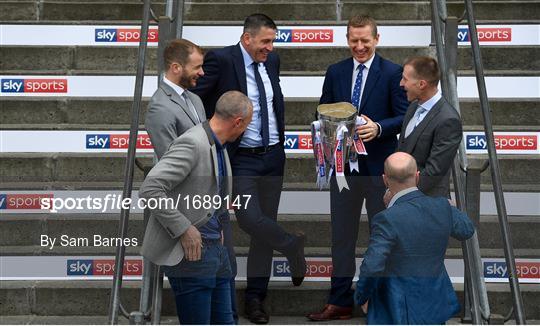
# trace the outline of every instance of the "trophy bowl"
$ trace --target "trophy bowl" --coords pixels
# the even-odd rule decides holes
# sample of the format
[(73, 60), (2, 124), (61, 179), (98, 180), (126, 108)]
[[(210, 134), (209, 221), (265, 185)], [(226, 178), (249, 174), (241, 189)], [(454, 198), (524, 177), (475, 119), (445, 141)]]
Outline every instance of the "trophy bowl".
[[(317, 107), (317, 109), (320, 125), (321, 142), (323, 146), (323, 151), (326, 162), (330, 165), (333, 165), (334, 161), (334, 155), (336, 143), (337, 131), (341, 126), (345, 126), (348, 132), (348, 135), (352, 135), (355, 132), (356, 118), (358, 114), (356, 108), (351, 103), (345, 102), (338, 102), (340, 103), (328, 104), (322, 104)], [(344, 157), (349, 158), (349, 146), (345, 145), (344, 148)], [(343, 141), (346, 145), (348, 140), (347, 139)]]

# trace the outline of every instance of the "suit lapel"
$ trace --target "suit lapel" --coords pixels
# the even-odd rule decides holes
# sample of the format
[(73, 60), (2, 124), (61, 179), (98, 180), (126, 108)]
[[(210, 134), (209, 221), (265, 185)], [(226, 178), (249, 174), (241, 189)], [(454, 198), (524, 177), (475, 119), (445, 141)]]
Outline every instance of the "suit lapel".
[(345, 102), (352, 102), (351, 96), (352, 90), (352, 79), (354, 66), (353, 59), (352, 57), (344, 63), (342, 67), (341, 72), (342, 76), (346, 77), (345, 78), (341, 78), (342, 84), (343, 82), (341, 89), (343, 93), (342, 94), (342, 98), (343, 98)]
[(239, 84), (240, 86), (240, 91), (245, 94), (247, 95), (247, 85), (245, 69), (245, 61), (244, 63), (242, 52), (240, 48), (240, 44), (239, 42), (235, 48), (234, 48), (232, 52), (233, 60), (233, 64), (236, 72), (236, 76)]
[(175, 90), (174, 90), (168, 85), (164, 83), (161, 83), (161, 88), (167, 96), (169, 96), (170, 100), (180, 106), (180, 107), (193, 123), (194, 125), (198, 124), (198, 121), (191, 111), (187, 106), (187, 104), (178, 94)]
[(375, 86), (380, 76), (380, 58), (376, 53), (368, 72), (368, 76), (362, 94), (361, 102), (360, 107), (360, 114), (364, 110), (367, 100)]
[[(429, 125), (431, 120), (439, 114), (441, 110), (440, 109), (443, 103), (444, 99), (445, 98), (441, 98), (430, 110), (424, 118), (414, 129), (410, 135), (405, 139), (411, 152), (416, 145), (418, 138), (423, 132), (428, 125)], [(415, 111), (415, 113), (418, 108), (418, 103)]]
[(208, 138), (209, 143), (213, 162), (214, 174), (216, 183), (219, 187), (219, 162), (217, 156), (217, 151), (216, 146), (213, 135), (213, 132), (210, 127), (208, 121), (206, 121), (202, 123), (202, 125)]
[(232, 195), (232, 171), (229, 158), (228, 151), (226, 150), (224, 150), (224, 155), (226, 166), (226, 178), (225, 176), (227, 193), (229, 195)]

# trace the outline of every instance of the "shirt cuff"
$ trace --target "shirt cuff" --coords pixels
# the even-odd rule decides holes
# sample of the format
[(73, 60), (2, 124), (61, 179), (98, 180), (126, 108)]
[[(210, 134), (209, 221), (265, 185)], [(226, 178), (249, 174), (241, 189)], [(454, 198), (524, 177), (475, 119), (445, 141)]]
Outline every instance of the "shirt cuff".
[(378, 127), (379, 132), (378, 133), (377, 137), (380, 137), (382, 133), (382, 128), (380, 124), (376, 122), (375, 122)]

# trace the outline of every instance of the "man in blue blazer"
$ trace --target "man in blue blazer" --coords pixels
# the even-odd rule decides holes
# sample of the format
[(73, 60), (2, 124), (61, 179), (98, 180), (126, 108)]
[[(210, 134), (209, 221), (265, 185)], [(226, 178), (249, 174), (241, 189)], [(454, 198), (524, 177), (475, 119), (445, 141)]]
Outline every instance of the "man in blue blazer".
[(430, 197), (425, 195), (416, 187), (420, 178), (415, 160), (409, 153), (397, 152), (386, 159), (383, 178), (389, 190), (391, 198), (387, 209), (377, 214), (372, 220), (372, 227), (370, 241), (361, 266), (355, 293), (355, 302), (361, 306), (368, 302), (367, 324), (443, 324), (460, 310), (456, 295), (444, 265), (444, 258), (450, 236), (463, 241), (474, 235), (474, 226), (466, 214), (453, 207), (445, 197)]
[(281, 252), (289, 261), (293, 285), (297, 286), (302, 283), (306, 269), (304, 253), (305, 237), (303, 233), (291, 234), (285, 231), (277, 222), (277, 215), (283, 180), (285, 154), (283, 146), (284, 138), (284, 98), (279, 84), (280, 62), (278, 55), (272, 52), (277, 28), (272, 19), (263, 14), (254, 14), (247, 17), (244, 23), (244, 31), (238, 44), (209, 52), (205, 56), (203, 67), (205, 75), (198, 80), (197, 87), (192, 91), (201, 97), (208, 117), (212, 116), (217, 99), (224, 93), (230, 90), (237, 90), (247, 95), (253, 103), (253, 118), (245, 133), (236, 142), (227, 145), (233, 172), (233, 196), (251, 195), (251, 199), (248, 204), (235, 207), (235, 214), (240, 227), (252, 237), (247, 262), (247, 285), (245, 293), (245, 309), (247, 317), (252, 323), (265, 324), (269, 322), (269, 317), (263, 306), (272, 266), (273, 250)]
[(351, 318), (353, 302), (352, 279), (355, 273), (355, 252), (362, 206), (365, 198), (368, 219), (385, 208), (383, 199), (385, 188), (381, 178), (385, 159), (395, 151), (397, 146), (396, 135), (400, 132), (403, 118), (408, 106), (406, 94), (399, 84), (402, 72), (402, 67), (381, 57), (375, 52), (379, 37), (375, 20), (368, 16), (354, 16), (349, 21), (347, 29), (347, 39), (352, 57), (332, 65), (328, 69), (325, 77), (320, 103), (351, 102), (368, 123), (356, 129), (357, 135), (364, 141), (368, 156), (358, 156), (358, 168), (354, 171), (347, 162), (344, 173), (350, 190), (344, 189), (340, 192), (333, 177), (330, 183), (332, 235), (332, 254), (333, 270), (330, 296), (322, 311), (309, 314), (308, 318), (315, 321)]

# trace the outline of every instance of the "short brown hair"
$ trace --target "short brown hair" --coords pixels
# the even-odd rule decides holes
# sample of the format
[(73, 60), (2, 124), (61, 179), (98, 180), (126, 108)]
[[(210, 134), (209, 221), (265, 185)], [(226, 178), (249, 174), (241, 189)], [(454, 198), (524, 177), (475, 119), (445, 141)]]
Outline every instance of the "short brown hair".
[(187, 65), (189, 56), (195, 51), (196, 51), (202, 55), (204, 51), (199, 46), (188, 40), (184, 39), (172, 39), (167, 45), (164, 51), (164, 61), (167, 70), (173, 62), (177, 62), (182, 65)]
[(440, 73), (437, 61), (433, 58), (428, 56), (418, 56), (409, 58), (404, 62), (403, 66), (408, 65), (414, 69), (415, 77), (419, 79), (426, 80), (430, 84), (435, 86), (439, 83), (440, 77)]
[(354, 15), (349, 19), (347, 27), (347, 37), (348, 35), (349, 29), (352, 27), (359, 27), (370, 26), (372, 31), (372, 35), (375, 39), (376, 38), (378, 33), (377, 28), (377, 24), (376, 22), (371, 16), (367, 15)]

